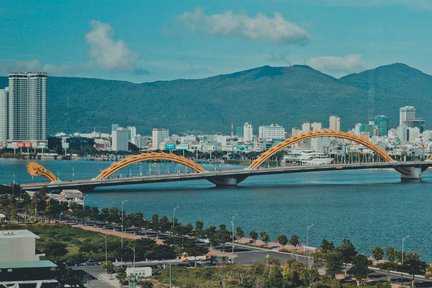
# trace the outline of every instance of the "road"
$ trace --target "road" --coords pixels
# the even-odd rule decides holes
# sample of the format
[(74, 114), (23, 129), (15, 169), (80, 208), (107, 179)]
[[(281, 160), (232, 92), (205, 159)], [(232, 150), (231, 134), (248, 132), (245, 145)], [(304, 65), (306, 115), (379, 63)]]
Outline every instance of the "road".
[(97, 187), (126, 185), (152, 183), (194, 180), (204, 179), (210, 181), (218, 181), (225, 178), (231, 178), (240, 179), (237, 183), (251, 176), (274, 174), (327, 171), (336, 170), (367, 169), (377, 169), (403, 167), (422, 167), (425, 169), (432, 165), (432, 161), (421, 161), (399, 162), (382, 162), (362, 163), (340, 164), (318, 165), (301, 165), (252, 169), (241, 169), (225, 170), (207, 171), (200, 173), (188, 173), (184, 174), (180, 173), (172, 174), (146, 175), (120, 178), (98, 179), (88, 179), (47, 182), (19, 183), (22, 188), (30, 191), (39, 190), (43, 187), (53, 190), (57, 189), (79, 189), (89, 191)]

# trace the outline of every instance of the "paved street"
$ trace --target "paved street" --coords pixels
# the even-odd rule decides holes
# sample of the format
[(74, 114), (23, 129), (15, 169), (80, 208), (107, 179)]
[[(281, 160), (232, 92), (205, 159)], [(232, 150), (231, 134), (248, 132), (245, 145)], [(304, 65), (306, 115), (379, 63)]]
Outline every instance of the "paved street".
[(85, 286), (88, 287), (119, 287), (119, 283), (117, 279), (111, 279), (111, 274), (107, 275), (103, 269), (99, 266), (78, 266), (76, 267), (72, 267), (73, 270), (82, 270), (86, 272), (88, 274), (92, 276), (93, 280), (89, 280), (86, 284)]

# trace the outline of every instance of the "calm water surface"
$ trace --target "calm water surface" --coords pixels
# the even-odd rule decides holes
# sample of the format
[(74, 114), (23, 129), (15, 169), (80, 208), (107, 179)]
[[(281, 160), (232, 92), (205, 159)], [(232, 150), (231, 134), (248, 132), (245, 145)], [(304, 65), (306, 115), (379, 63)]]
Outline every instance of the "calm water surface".
[[(401, 183), (399, 173), (392, 170), (354, 170), (350, 171), (340, 171), (260, 176), (250, 177), (237, 187), (217, 188), (203, 180), (197, 181), (164, 183), (99, 189), (87, 195), (85, 199), (87, 205), (102, 207), (121, 207), (121, 200), (130, 200), (123, 205), (127, 212), (142, 211), (148, 218), (154, 213), (171, 217), (173, 208), (177, 206), (176, 215), (181, 223), (185, 223), (203, 220), (206, 226), (225, 223), (229, 228), (232, 215), (239, 214), (234, 222), (246, 231), (269, 231), (272, 239), (283, 233), (289, 235), (296, 233), (305, 242), (307, 225), (315, 224), (309, 231), (309, 244), (318, 246), (323, 238), (334, 241), (338, 245), (343, 238), (352, 240), (360, 252), (369, 253), (370, 248), (376, 245), (384, 247), (393, 246), (401, 250), (401, 239), (407, 235), (412, 236), (405, 241), (405, 251), (418, 251), (424, 260), (432, 263), (432, 172), (423, 173), (423, 181), (414, 183)], [(46, 160), (39, 162), (64, 179), (77, 179), (92, 178), (109, 165), (108, 162)], [(0, 160), (0, 183), (10, 183), (15, 178), (16, 182), (44, 181), (40, 178), (34, 179), (26, 173), (25, 166), (27, 162), (22, 160)], [(149, 170), (149, 164), (141, 164), (122, 171), (123, 175), (145, 173)], [(161, 172), (175, 171), (178, 167), (174, 165), (161, 164), (160, 168)], [(151, 164), (150, 169), (157, 171), (157, 164)], [(235, 166), (218, 167), (223, 169), (236, 168)], [(206, 169), (215, 169), (207, 165)]]

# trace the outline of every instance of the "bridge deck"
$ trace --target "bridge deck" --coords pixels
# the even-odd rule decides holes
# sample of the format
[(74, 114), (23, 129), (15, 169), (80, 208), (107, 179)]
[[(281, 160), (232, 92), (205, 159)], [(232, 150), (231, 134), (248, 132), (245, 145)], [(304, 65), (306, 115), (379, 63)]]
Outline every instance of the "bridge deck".
[(386, 162), (364, 163), (342, 164), (316, 165), (303, 165), (276, 167), (253, 169), (246, 169), (224, 170), (208, 171), (200, 173), (176, 174), (165, 174), (155, 175), (137, 176), (122, 178), (98, 179), (70, 180), (66, 181), (44, 182), (24, 183), (20, 184), (23, 189), (28, 190), (38, 190), (45, 186), (49, 189), (79, 189), (90, 190), (98, 187), (152, 183), (163, 182), (182, 181), (204, 179), (208, 180), (213, 178), (216, 179), (231, 177), (246, 177), (260, 175), (290, 173), (311, 172), (338, 170), (363, 169), (377, 169), (401, 167), (418, 167), (427, 168), (432, 165), (432, 161), (411, 161), (409, 162)]

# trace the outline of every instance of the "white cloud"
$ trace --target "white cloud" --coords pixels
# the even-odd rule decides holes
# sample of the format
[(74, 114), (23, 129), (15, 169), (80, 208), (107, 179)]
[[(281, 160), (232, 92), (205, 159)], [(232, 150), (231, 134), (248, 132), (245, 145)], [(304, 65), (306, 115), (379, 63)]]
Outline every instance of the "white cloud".
[(363, 69), (362, 60), (361, 55), (357, 54), (350, 54), (343, 56), (339, 57), (335, 56), (324, 56), (310, 59), (307, 63), (310, 66), (320, 71), (330, 73), (336, 74), (345, 73), (352, 73), (357, 72)]
[(115, 70), (132, 71), (136, 70), (136, 65), (139, 55), (129, 49), (124, 41), (120, 40), (115, 41), (112, 37), (112, 28), (109, 24), (100, 22), (96, 20), (92, 20), (91, 23), (92, 28), (90, 32), (87, 33), (85, 37), (87, 42), (90, 46), (90, 64), (94, 65), (99, 68), (106, 70)]
[(178, 16), (179, 21), (186, 25), (190, 30), (203, 33), (210, 36), (216, 36), (218, 35), (240, 37), (252, 40), (292, 44), (306, 44), (309, 40), (308, 35), (304, 29), (294, 23), (288, 21), (279, 13), (274, 13), (273, 18), (264, 15), (259, 13), (254, 17), (250, 17), (242, 13), (235, 14), (231, 11), (220, 14), (207, 15), (202, 9), (195, 9), (194, 11), (184, 13)]

